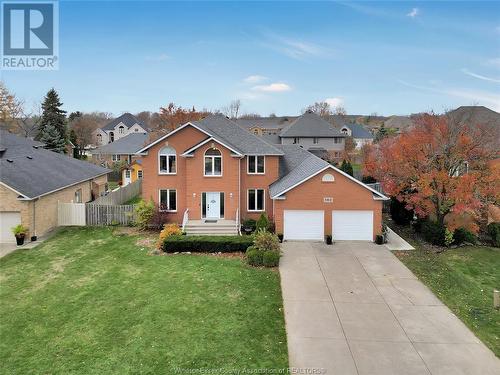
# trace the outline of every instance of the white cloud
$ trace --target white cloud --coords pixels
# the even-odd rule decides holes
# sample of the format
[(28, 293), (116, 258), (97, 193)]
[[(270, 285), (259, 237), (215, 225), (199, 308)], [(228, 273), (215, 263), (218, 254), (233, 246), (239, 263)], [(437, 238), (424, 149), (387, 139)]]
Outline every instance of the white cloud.
[(414, 18), (420, 14), (420, 10), (417, 8), (412, 8), (412, 10), (408, 13), (407, 14), (408, 17)]
[(485, 76), (472, 72), (465, 68), (464, 67), (461, 71), (465, 74), (478, 79), (491, 82), (500, 83), (500, 79), (493, 78)]
[(148, 61), (157, 62), (167, 61), (166, 60), (170, 59), (170, 56), (164, 53), (161, 54), (157, 56), (150, 56), (146, 57), (147, 62)]
[(250, 75), (244, 79), (244, 82), (247, 83), (254, 84), (262, 82), (268, 79), (269, 78), (261, 75)]
[(326, 47), (307, 41), (281, 36), (271, 32), (268, 32), (264, 34), (267, 40), (261, 43), (264, 46), (294, 59), (303, 60), (309, 57), (331, 57), (332, 51)]
[(335, 98), (326, 98), (324, 101), (330, 105), (330, 107), (335, 108), (339, 106), (343, 106), (344, 105), (344, 101), (343, 99), (338, 97), (333, 97)]
[(252, 89), (256, 91), (265, 92), (282, 92), (289, 91), (292, 89), (291, 88), (288, 84), (284, 83), (272, 83), (268, 85), (258, 85), (253, 87)]

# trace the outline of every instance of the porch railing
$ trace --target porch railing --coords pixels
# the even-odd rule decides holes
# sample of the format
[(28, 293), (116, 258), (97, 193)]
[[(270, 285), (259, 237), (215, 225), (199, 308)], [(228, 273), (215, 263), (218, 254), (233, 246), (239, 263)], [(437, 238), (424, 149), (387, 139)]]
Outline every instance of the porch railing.
[(236, 226), (237, 232), (240, 236), (241, 233), (240, 222), (239, 211), (239, 207), (236, 211)]
[(188, 213), (189, 209), (186, 209), (183, 216), (182, 226), (182, 230), (183, 232), (185, 231), (185, 227), (188, 221), (189, 217)]

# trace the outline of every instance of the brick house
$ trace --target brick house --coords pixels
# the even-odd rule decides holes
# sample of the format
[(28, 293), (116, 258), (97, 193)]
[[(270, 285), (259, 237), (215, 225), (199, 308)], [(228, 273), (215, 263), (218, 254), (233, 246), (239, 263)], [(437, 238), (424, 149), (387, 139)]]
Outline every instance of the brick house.
[(133, 115), (129, 113), (125, 113), (111, 121), (101, 128), (97, 129), (94, 134), (97, 145), (103, 145), (114, 142), (130, 134), (139, 133), (144, 133), (148, 132), (148, 127), (143, 122), (139, 120)]
[(142, 160), (144, 173), (142, 193), (144, 199), (152, 199), (168, 216), (170, 221), (184, 224), (188, 234), (205, 233), (236, 233), (240, 222), (249, 218), (257, 219), (263, 212), (276, 223), (276, 233), (283, 233), (285, 239), (303, 239), (322, 240), (324, 236), (331, 233), (336, 240), (371, 240), (381, 232), (382, 214), (382, 201), (388, 198), (338, 169), (297, 144), (281, 145), (271, 144), (220, 114), (206, 117), (202, 120), (185, 124), (139, 150)]
[(57, 202), (87, 202), (98, 196), (105, 191), (109, 170), (81, 160), (70, 158), (66, 155), (43, 149), (40, 143), (5, 132), (0, 130), (0, 242), (16, 242), (11, 232), (11, 228), (20, 223), (29, 229), (28, 238), (35, 235), (40, 236), (57, 226)]

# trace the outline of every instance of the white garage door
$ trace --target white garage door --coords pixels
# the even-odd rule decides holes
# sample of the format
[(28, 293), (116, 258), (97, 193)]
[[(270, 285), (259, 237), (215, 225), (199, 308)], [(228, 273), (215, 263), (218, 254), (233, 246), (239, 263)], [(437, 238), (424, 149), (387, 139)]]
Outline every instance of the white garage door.
[(324, 211), (300, 210), (284, 210), (284, 239), (291, 240), (317, 240), (324, 241)]
[(11, 228), (21, 223), (21, 217), (20, 212), (0, 212), (0, 243), (12, 243), (16, 241), (14, 236), (11, 230)]
[(373, 211), (349, 210), (336, 210), (332, 212), (332, 231), (334, 240), (360, 240), (373, 241)]

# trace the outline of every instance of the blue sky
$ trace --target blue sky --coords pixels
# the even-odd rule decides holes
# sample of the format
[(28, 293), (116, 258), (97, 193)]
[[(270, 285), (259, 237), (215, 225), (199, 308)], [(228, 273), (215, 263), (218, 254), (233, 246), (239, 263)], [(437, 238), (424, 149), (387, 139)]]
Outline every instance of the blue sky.
[(242, 111), (263, 114), (294, 115), (307, 105), (316, 101), (327, 100), (333, 104), (342, 103), (350, 114), (405, 114), (428, 110), (441, 111), (461, 105), (479, 104), (500, 111), (500, 3), (495, 2), (251, 2), (83, 1), (60, 1), (60, 67), (58, 71), (1, 71), (1, 78), (12, 91), (29, 103), (39, 100), (51, 86), (57, 88), (67, 111), (107, 111), (117, 115), (125, 111), (156, 110), (169, 102), (188, 107), (217, 109), (236, 99), (242, 100)]

